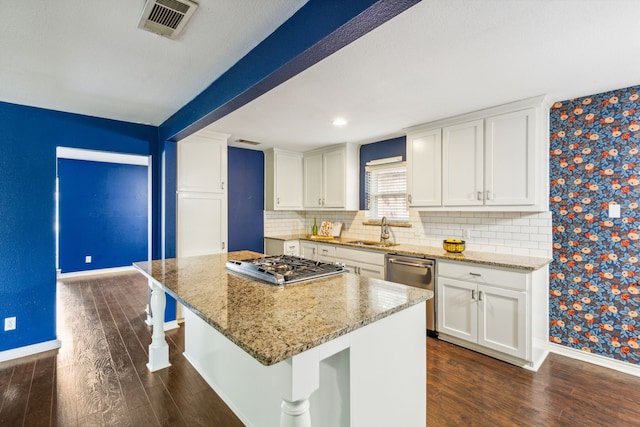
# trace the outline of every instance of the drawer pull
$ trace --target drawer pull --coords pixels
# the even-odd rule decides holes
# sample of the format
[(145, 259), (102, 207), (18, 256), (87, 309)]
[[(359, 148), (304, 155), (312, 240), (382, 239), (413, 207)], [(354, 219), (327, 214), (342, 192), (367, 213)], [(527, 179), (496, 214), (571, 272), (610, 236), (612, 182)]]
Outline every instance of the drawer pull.
[(482, 301), (482, 291), (479, 291), (478, 296), (478, 300), (481, 301)]
[(472, 276), (479, 277), (483, 276), (479, 273), (475, 273), (471, 272), (469, 274)]
[(471, 290), (471, 296), (472, 300), (475, 300), (476, 299), (475, 294), (476, 291), (475, 290)]

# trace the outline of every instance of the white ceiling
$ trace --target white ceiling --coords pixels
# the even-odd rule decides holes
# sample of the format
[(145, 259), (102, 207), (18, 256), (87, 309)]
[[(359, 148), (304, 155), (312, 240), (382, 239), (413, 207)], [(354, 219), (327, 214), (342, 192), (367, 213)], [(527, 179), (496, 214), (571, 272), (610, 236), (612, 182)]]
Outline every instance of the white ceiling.
[(132, 122), (159, 125), (197, 95), (297, 11), (308, 0), (197, 0), (199, 7), (177, 40), (173, 40), (136, 28), (146, 1), (132, 0), (88, 1), (82, 0), (27, 1), (0, 0), (0, 101)]
[[(301, 150), (338, 142), (370, 142), (401, 134), (405, 127), (544, 93), (554, 101), (640, 84), (640, 0), (425, 0), (319, 63), (238, 110), (210, 125), (207, 129), (233, 134), (232, 138), (263, 142), (257, 149), (273, 146)], [(106, 2), (60, 0), (39, 2), (0, 0), (0, 100), (9, 102), (157, 126), (186, 104), (302, 6), (306, 0), (199, 0), (200, 7), (178, 40), (170, 40), (136, 28), (144, 0), (113, 0)], [(339, 129), (330, 124), (335, 116), (344, 116), (350, 123)]]
[[(210, 125), (209, 129), (232, 134), (234, 139), (240, 138), (263, 142), (258, 148), (270, 146), (302, 150), (329, 143), (348, 142), (371, 142), (402, 134), (403, 128), (458, 114), (546, 93), (554, 101), (640, 84), (640, 0), (424, 0), (418, 4), (302, 73), (231, 114)], [(335, 116), (343, 116), (350, 121), (344, 128), (335, 128), (331, 123)]]

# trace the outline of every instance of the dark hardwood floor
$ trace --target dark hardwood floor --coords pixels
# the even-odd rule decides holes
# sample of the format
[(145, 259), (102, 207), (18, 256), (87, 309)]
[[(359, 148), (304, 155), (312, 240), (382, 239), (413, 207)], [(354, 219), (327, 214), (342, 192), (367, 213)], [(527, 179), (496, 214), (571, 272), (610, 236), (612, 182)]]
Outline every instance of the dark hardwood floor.
[[(0, 426), (236, 426), (243, 425), (182, 356), (184, 337), (182, 329), (167, 332), (172, 367), (152, 374), (146, 368), (150, 329), (144, 322), (147, 293), (147, 281), (138, 272), (118, 274), (69, 279), (58, 283), (58, 334), (63, 346), (58, 352), (0, 364)], [(593, 365), (551, 354), (537, 374), (441, 341), (427, 338), (428, 398), (427, 420), (429, 426), (569, 426), (640, 425), (640, 379)]]

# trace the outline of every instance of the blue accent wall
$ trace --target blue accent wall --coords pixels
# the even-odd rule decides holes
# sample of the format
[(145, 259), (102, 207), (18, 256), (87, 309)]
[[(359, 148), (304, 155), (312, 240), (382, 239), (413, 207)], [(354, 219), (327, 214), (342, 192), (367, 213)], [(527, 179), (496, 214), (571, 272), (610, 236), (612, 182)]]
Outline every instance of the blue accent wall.
[(156, 150), (157, 128), (153, 127), (48, 110), (0, 102), (0, 297), (0, 319), (11, 316), (17, 316), (17, 329), (12, 331), (0, 331), (0, 351), (11, 349), (56, 339), (55, 303), (56, 299), (55, 242), (55, 208), (56, 146), (62, 146), (145, 155), (153, 154)]
[[(58, 159), (59, 194), (59, 267), (62, 273), (118, 267), (129, 266), (134, 262), (148, 260), (148, 170), (147, 166), (66, 159)], [(85, 263), (85, 256), (92, 256), (91, 263)]]
[(402, 156), (402, 160), (406, 160), (406, 136), (396, 138), (368, 144), (362, 145), (360, 149), (360, 210), (367, 210), (365, 190), (365, 169), (366, 163), (373, 160), (391, 157)]
[(264, 205), (264, 155), (262, 151), (251, 150), (229, 147), (228, 152), (228, 251), (249, 250), (263, 253), (264, 221), (263, 213)]

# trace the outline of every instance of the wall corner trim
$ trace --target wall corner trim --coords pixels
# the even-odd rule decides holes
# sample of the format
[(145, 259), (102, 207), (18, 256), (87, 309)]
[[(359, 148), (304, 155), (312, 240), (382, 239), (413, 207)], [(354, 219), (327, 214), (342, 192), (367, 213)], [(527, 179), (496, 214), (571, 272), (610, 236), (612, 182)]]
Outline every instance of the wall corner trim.
[(0, 363), (12, 360), (29, 356), (48, 351), (53, 350), (58, 350), (61, 346), (61, 341), (56, 339), (31, 345), (20, 347), (13, 349), (2, 351), (0, 353)]
[(553, 343), (549, 343), (549, 352), (590, 363), (603, 367), (615, 370), (627, 374), (640, 377), (640, 366), (626, 362), (595, 354), (587, 353), (577, 349), (573, 349), (565, 346)]

